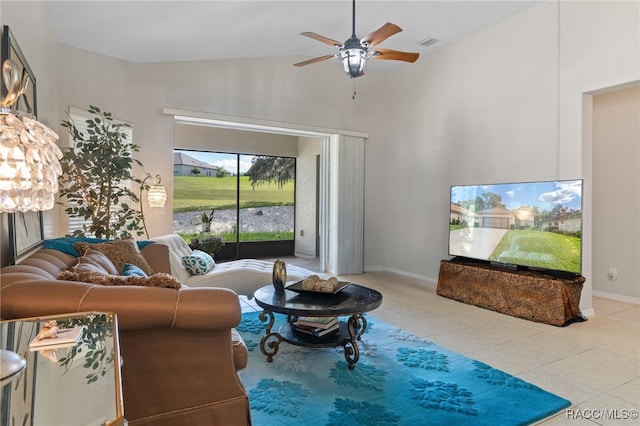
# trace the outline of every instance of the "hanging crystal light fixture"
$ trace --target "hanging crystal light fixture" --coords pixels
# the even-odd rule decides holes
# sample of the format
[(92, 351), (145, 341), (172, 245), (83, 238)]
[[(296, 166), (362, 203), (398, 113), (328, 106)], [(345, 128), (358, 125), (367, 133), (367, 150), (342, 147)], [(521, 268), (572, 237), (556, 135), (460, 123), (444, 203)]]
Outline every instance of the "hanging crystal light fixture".
[(63, 155), (56, 143), (58, 135), (46, 126), (34, 119), (11, 108), (24, 93), (28, 82), (27, 78), (20, 79), (17, 74), (17, 65), (11, 60), (6, 60), (2, 66), (2, 76), (8, 91), (7, 95), (0, 103), (0, 212), (35, 211), (53, 209), (55, 197), (58, 191), (58, 177), (62, 172), (59, 160)]

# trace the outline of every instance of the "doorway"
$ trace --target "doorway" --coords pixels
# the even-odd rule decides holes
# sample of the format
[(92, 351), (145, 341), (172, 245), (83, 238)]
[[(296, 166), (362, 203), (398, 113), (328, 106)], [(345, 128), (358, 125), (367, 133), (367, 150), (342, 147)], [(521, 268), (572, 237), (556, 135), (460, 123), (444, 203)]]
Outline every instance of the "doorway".
[(214, 238), (220, 239), (224, 244), (223, 248), (215, 254), (218, 260), (272, 256), (294, 256), (296, 165), (296, 158), (191, 150), (174, 150), (173, 177), (173, 232), (179, 234), (188, 242), (194, 239), (203, 240)]
[[(314, 139), (319, 142), (320, 152), (313, 155), (313, 182), (317, 182), (316, 169), (317, 154), (320, 155), (320, 178), (313, 191), (300, 191), (300, 170), (309, 170), (302, 166), (300, 152), (291, 156), (297, 157), (296, 192), (296, 223), (295, 247), (296, 253), (301, 246), (300, 225), (304, 219), (300, 215), (301, 207), (307, 204), (300, 201), (300, 197), (303, 193), (312, 197), (311, 203), (314, 207), (310, 216), (306, 216), (313, 226), (303, 229), (305, 237), (311, 234), (311, 252), (315, 256), (319, 245), (319, 260), (322, 270), (336, 275), (363, 272), (363, 219), (364, 142), (369, 135), (359, 132), (327, 129), (261, 120), (169, 108), (164, 108), (163, 112), (174, 117), (176, 132), (176, 144), (179, 140), (178, 127), (192, 126), (198, 129), (232, 130), (238, 133), (236, 139), (242, 139), (241, 133), (255, 133), (273, 138), (279, 135), (295, 137), (297, 150), (299, 140)], [(292, 146), (286, 143), (273, 143), (265, 142), (254, 147), (263, 150), (258, 154), (281, 155), (273, 151), (285, 151)], [(189, 149), (205, 149), (211, 146), (211, 138), (191, 138)], [(226, 144), (233, 147), (237, 140), (228, 139)], [(317, 232), (307, 232), (317, 228)], [(238, 151), (236, 146), (231, 151)]]

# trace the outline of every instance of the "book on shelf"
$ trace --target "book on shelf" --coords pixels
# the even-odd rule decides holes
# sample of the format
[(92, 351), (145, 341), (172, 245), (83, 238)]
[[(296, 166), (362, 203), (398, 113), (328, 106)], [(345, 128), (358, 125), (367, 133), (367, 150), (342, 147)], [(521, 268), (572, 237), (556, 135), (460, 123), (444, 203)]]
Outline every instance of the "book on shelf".
[(339, 331), (339, 326), (337, 322), (328, 328), (320, 328), (312, 326), (301, 325), (297, 324), (292, 324), (292, 329), (296, 332), (316, 337), (322, 337), (333, 333)]
[(75, 346), (80, 340), (84, 329), (80, 326), (67, 329), (58, 329), (54, 338), (46, 338), (39, 340), (35, 337), (29, 344), (30, 351), (35, 351), (54, 348)]
[(299, 317), (294, 323), (295, 325), (299, 325), (312, 327), (324, 329), (327, 329), (332, 327), (338, 323), (338, 317)]

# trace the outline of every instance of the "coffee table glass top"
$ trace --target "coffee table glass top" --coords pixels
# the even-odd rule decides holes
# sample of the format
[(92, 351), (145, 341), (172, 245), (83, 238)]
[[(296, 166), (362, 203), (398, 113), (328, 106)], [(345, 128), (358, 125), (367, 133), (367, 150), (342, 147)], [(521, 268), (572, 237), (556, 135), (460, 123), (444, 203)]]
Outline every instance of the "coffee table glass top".
[[(116, 315), (110, 313), (86, 312), (37, 318), (18, 319), (0, 322), (0, 347), (20, 354), (27, 362), (26, 368), (10, 384), (0, 388), (0, 425), (26, 424), (56, 426), (81, 425), (120, 425), (125, 423), (122, 403), (119, 354)], [(61, 328), (83, 327), (84, 331), (79, 343), (75, 345), (30, 350), (29, 343), (39, 332), (44, 322), (54, 318)]]
[(336, 294), (319, 292), (311, 293), (299, 293), (287, 290), (281, 293), (276, 292), (274, 287), (270, 285), (260, 288), (253, 294), (257, 304), (264, 309), (278, 313), (303, 316), (331, 316), (350, 315), (354, 313), (362, 313), (372, 311), (382, 304), (382, 294), (375, 290), (355, 284), (351, 284)]

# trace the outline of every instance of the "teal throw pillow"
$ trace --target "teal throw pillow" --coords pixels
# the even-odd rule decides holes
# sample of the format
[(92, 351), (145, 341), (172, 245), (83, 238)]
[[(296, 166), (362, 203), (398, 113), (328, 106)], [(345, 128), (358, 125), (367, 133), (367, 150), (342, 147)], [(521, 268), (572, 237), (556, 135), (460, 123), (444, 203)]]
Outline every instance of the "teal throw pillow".
[(190, 274), (195, 275), (202, 275), (207, 273), (213, 269), (215, 265), (215, 261), (208, 253), (198, 250), (193, 250), (192, 255), (182, 256), (182, 262), (184, 266)]
[(142, 277), (144, 278), (149, 276), (142, 270), (142, 269), (135, 265), (127, 263), (124, 263), (121, 273), (122, 276), (135, 276)]

